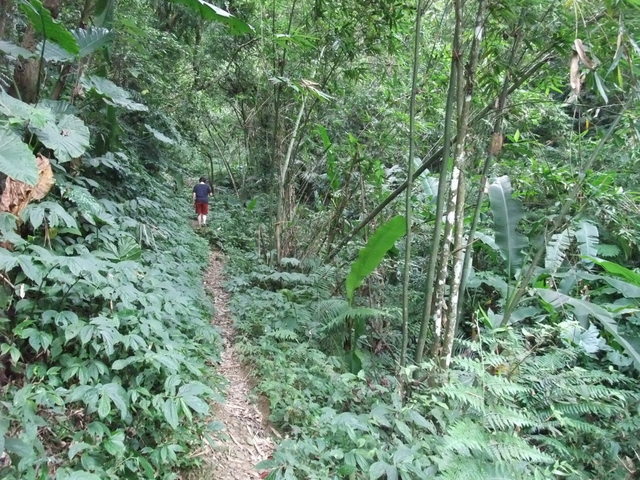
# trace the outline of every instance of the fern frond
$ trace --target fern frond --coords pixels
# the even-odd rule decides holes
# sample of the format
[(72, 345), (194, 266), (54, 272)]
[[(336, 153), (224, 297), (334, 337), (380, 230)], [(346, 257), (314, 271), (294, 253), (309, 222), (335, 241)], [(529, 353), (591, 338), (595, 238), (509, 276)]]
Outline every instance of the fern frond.
[(561, 416), (554, 422), (550, 422), (550, 426), (555, 426), (559, 429), (570, 429), (583, 434), (591, 435), (597, 437), (605, 437), (608, 432), (597, 426), (592, 422), (569, 417), (567, 416)]
[(483, 416), (482, 420), (486, 428), (493, 430), (508, 430), (517, 428), (538, 426), (540, 423), (538, 419), (532, 416), (525, 410), (518, 410), (511, 408), (500, 406), (493, 406), (490, 411), (487, 411)]
[(530, 392), (529, 388), (521, 384), (516, 383), (508, 379), (504, 376), (498, 376), (488, 375), (484, 380), (483, 385), (487, 392), (487, 393), (501, 399), (509, 399), (518, 395)]
[(575, 403), (555, 403), (553, 409), (566, 415), (576, 416), (597, 415), (601, 417), (611, 417), (624, 412), (624, 409), (616, 406), (604, 403), (592, 401), (579, 400)]
[(438, 393), (452, 400), (457, 401), (459, 405), (465, 408), (472, 408), (479, 412), (485, 411), (485, 402), (483, 393), (481, 389), (461, 383), (454, 383), (452, 382), (438, 389)]
[(314, 315), (320, 324), (326, 324), (341, 314), (349, 308), (349, 304), (344, 298), (333, 297), (328, 299), (317, 302), (313, 311)]
[(534, 435), (529, 438), (537, 443), (542, 447), (548, 447), (542, 450), (548, 450), (552, 453), (555, 453), (557, 456), (565, 458), (571, 458), (575, 456), (577, 449), (571, 448), (567, 442), (561, 441), (552, 436), (548, 435)]
[(553, 457), (541, 451), (537, 448), (528, 444), (526, 441), (516, 436), (503, 434), (492, 440), (485, 448), (490, 452), (492, 457), (499, 461), (509, 464), (520, 461), (547, 464), (556, 461)]
[(479, 453), (483, 451), (488, 440), (487, 432), (480, 426), (468, 420), (463, 420), (454, 424), (443, 438), (442, 450), (465, 456), (469, 456), (474, 452)]
[(275, 338), (279, 340), (295, 340), (299, 337), (294, 331), (286, 329), (276, 329), (267, 333), (266, 335)]
[(501, 464), (497, 464), (486, 461), (481, 461), (477, 458), (456, 456), (451, 458), (447, 465), (442, 465), (438, 477), (444, 480), (516, 480), (522, 478), (530, 478), (521, 471), (514, 471), (515, 469)]

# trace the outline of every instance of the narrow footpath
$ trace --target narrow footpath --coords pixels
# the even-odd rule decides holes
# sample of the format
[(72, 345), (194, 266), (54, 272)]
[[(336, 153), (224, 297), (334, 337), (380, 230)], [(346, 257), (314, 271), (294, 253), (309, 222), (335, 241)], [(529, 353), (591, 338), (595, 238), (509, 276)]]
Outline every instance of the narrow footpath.
[(224, 424), (224, 429), (221, 433), (220, 440), (213, 448), (209, 447), (210, 455), (204, 455), (212, 480), (246, 480), (264, 478), (254, 467), (257, 463), (268, 458), (274, 449), (274, 444), (268, 432), (268, 422), (260, 410), (249, 399), (251, 389), (249, 372), (235, 351), (234, 339), (235, 333), (228, 305), (229, 295), (223, 287), (224, 275), (223, 271), (224, 267), (223, 259), (220, 253), (213, 251), (210, 257), (210, 263), (204, 279), (206, 289), (213, 298), (215, 307), (214, 325), (220, 329), (223, 339), (223, 350), (218, 373), (228, 380), (225, 402), (217, 405), (214, 410), (214, 418)]

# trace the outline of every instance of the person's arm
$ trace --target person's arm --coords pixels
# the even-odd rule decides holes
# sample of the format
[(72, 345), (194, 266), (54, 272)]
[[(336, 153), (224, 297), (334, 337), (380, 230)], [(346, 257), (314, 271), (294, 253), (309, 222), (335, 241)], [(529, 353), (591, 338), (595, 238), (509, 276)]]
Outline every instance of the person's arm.
[(193, 192), (192, 195), (192, 199), (194, 203), (196, 199), (196, 196), (195, 185), (192, 191)]
[(213, 188), (210, 184), (209, 186), (208, 184), (209, 190), (208, 194), (211, 195), (213, 195)]

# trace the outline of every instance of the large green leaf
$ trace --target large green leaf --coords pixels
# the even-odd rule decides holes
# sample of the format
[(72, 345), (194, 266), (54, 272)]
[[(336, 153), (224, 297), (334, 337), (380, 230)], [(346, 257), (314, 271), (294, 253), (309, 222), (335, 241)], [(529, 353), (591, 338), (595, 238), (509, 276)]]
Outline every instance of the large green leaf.
[[(43, 54), (44, 58), (47, 62), (60, 63), (68, 63), (87, 56), (94, 52), (108, 43), (114, 36), (112, 32), (105, 28), (96, 28), (92, 27), (88, 29), (75, 29), (72, 33), (79, 47), (79, 52), (75, 54), (70, 52), (56, 42), (48, 41), (44, 44), (44, 50)], [(39, 53), (43, 48), (43, 42), (39, 43), (35, 50)], [(31, 56), (39, 56), (35, 54)]]
[[(45, 60), (48, 62), (57, 63), (65, 63), (74, 61), (77, 57), (75, 55), (69, 52), (58, 44), (52, 41), (48, 41), (44, 43), (44, 51), (43, 55)], [(43, 44), (41, 41), (36, 48), (38, 52), (42, 51)]]
[(0, 89), (0, 114), (4, 115), (8, 117), (17, 118), (26, 121), (30, 118), (33, 108), (32, 106), (18, 99), (11, 96), (4, 91)]
[(346, 291), (347, 297), (351, 302), (355, 291), (362, 283), (365, 278), (379, 265), (387, 251), (393, 247), (396, 241), (406, 233), (406, 222), (404, 216), (396, 216), (384, 224), (379, 227), (366, 244), (360, 251), (357, 259), (352, 263), (349, 275), (346, 280)]
[(44, 128), (30, 128), (44, 145), (54, 151), (58, 160), (64, 162), (79, 157), (85, 153), (89, 146), (89, 131), (83, 121), (77, 117), (72, 115), (63, 115), (57, 123), (51, 122), (47, 124)]
[(587, 256), (583, 258), (593, 262), (602, 267), (608, 272), (612, 274), (622, 278), (636, 286), (640, 286), (640, 274), (635, 272), (620, 265), (614, 262), (609, 261), (600, 259), (595, 257)]
[(114, 38), (114, 33), (110, 30), (106, 28), (90, 27), (87, 29), (75, 29), (72, 33), (78, 43), (79, 51), (78, 56), (82, 58), (87, 56), (104, 46)]
[(255, 29), (245, 22), (236, 17), (225, 10), (203, 0), (171, 0), (175, 3), (178, 3), (186, 6), (198, 13), (204, 19), (223, 23), (229, 27), (234, 34), (241, 34), (252, 33)]
[(0, 40), (0, 51), (10, 57), (15, 58), (21, 57), (26, 59), (33, 58), (39, 56), (34, 52), (32, 52), (24, 48), (14, 44), (8, 41)]
[(95, 4), (93, 22), (94, 20), (94, 25), (102, 27), (103, 26), (110, 26), (113, 22), (113, 18), (116, 4), (116, 0), (97, 0)]
[(10, 177), (30, 185), (35, 185), (38, 181), (38, 170), (35, 158), (30, 148), (14, 133), (4, 127), (0, 129), (0, 171)]
[(523, 255), (521, 251), (528, 243), (527, 238), (516, 231), (517, 224), (522, 219), (523, 215), (522, 205), (519, 200), (512, 198), (512, 188), (508, 176), (501, 176), (489, 185), (488, 194), (494, 219), (495, 239), (500, 250), (508, 265), (508, 274), (511, 276), (513, 269), (521, 265), (523, 260)]
[(614, 318), (612, 313), (597, 305), (583, 300), (577, 299), (553, 290), (547, 289), (536, 289), (541, 298), (557, 309), (565, 305), (571, 305), (579, 314), (587, 314), (596, 319), (599, 324), (607, 331), (633, 360), (636, 369), (640, 370), (640, 352), (627, 338), (620, 334), (617, 323)]
[(175, 144), (175, 141), (171, 138), (147, 124), (144, 124), (145, 127), (155, 138), (163, 143), (169, 144), (171, 145)]
[(109, 80), (102, 77), (94, 76), (90, 76), (86, 77), (83, 77), (82, 82), (85, 88), (92, 90), (104, 97), (105, 102), (111, 105), (118, 106), (134, 111), (146, 111), (149, 109), (144, 105), (133, 101), (129, 92)]
[(26, 103), (9, 95), (0, 89), (0, 114), (4, 115), (13, 120), (20, 120), (24, 123), (29, 123), (29, 125), (35, 128), (42, 128), (55, 121), (55, 115), (46, 105), (41, 104), (37, 107)]
[(45, 8), (40, 0), (23, 0), (20, 4), (20, 8), (27, 17), (35, 30), (42, 34), (48, 39), (56, 43), (61, 47), (70, 53), (75, 55), (79, 53), (80, 49), (76, 40), (72, 33), (59, 23), (54, 21), (49, 10)]

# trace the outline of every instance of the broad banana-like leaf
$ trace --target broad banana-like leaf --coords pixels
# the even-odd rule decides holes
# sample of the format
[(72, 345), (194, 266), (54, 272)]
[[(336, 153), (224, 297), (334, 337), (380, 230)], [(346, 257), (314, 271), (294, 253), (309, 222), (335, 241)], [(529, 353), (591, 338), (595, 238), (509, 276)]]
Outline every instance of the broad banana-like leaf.
[(578, 227), (575, 231), (575, 235), (580, 253), (583, 256), (589, 256), (593, 257), (598, 255), (599, 237), (598, 227), (586, 220), (582, 220), (578, 225)]
[(545, 259), (545, 268), (554, 273), (560, 268), (566, 257), (567, 251), (571, 245), (571, 241), (574, 235), (573, 231), (569, 227), (561, 232), (553, 235), (547, 244)]
[(145, 128), (158, 140), (163, 143), (169, 144), (172, 145), (176, 143), (174, 140), (163, 133), (155, 129), (149, 125), (145, 124)]
[(71, 104), (65, 101), (59, 101), (47, 99), (43, 99), (39, 101), (38, 105), (44, 109), (51, 112), (55, 118), (55, 119), (59, 120), (65, 115), (76, 115), (78, 112), (78, 108)]
[(70, 31), (66, 29), (63, 25), (53, 20), (51, 13), (42, 3), (40, 0), (23, 0), (20, 4), (19, 9), (24, 13), (35, 30), (43, 35), (48, 39), (56, 43), (65, 50), (73, 55), (77, 55), (80, 50), (76, 39)]
[(0, 128), (0, 172), (14, 179), (32, 186), (38, 182), (39, 175), (35, 157), (29, 147), (21, 140), (19, 136), (4, 127)]
[(97, 0), (95, 4), (94, 14), (93, 19), (93, 24), (100, 27), (110, 26), (113, 22), (114, 13), (116, 4), (116, 0)]
[(503, 176), (494, 180), (488, 187), (488, 194), (494, 219), (495, 239), (503, 257), (507, 261), (508, 269), (508, 275), (511, 276), (514, 268), (521, 266), (524, 257), (521, 251), (528, 243), (527, 238), (516, 231), (517, 224), (522, 219), (523, 215), (522, 205), (519, 200), (512, 198), (512, 188), (508, 176)]
[(232, 33), (239, 34), (245, 34), (254, 32), (254, 28), (250, 25), (236, 17), (227, 11), (203, 0), (170, 0), (176, 3), (184, 5), (196, 12), (204, 19), (219, 22), (225, 24), (231, 29)]
[(33, 58), (39, 56), (34, 52), (32, 52), (24, 48), (14, 44), (8, 41), (0, 40), (0, 51), (6, 55), (13, 58), (17, 58), (21, 57), (26, 59)]
[(72, 33), (78, 43), (79, 49), (78, 57), (82, 58), (87, 56), (104, 46), (114, 38), (113, 32), (106, 28), (90, 27), (87, 29), (75, 29)]
[(406, 233), (406, 219), (402, 216), (397, 216), (380, 226), (370, 238), (366, 245), (359, 252), (358, 258), (352, 263), (349, 275), (346, 280), (346, 290), (347, 298), (352, 301), (355, 290), (359, 287), (367, 276), (379, 265), (387, 251), (393, 247), (396, 241)]
[(593, 262), (602, 267), (609, 273), (610, 273), (624, 279), (633, 285), (640, 286), (640, 274), (618, 264), (614, 262), (609, 261), (587, 256), (586, 259)]
[(553, 290), (547, 289), (536, 289), (539, 296), (545, 301), (552, 305), (556, 309), (565, 305), (570, 305), (580, 314), (587, 314), (596, 320), (615, 340), (633, 360), (635, 368), (640, 370), (640, 350), (618, 331), (618, 326), (612, 313), (597, 305), (583, 300), (577, 299)]
[(135, 111), (146, 111), (149, 109), (144, 105), (133, 101), (129, 92), (107, 79), (99, 76), (87, 76), (82, 78), (82, 83), (85, 88), (89, 90), (93, 90), (104, 98), (104, 101), (108, 104), (125, 108), (125, 109)]
[[(74, 61), (77, 56), (69, 52), (58, 44), (49, 40), (44, 43), (44, 51), (43, 55), (45, 60), (52, 63), (66, 63)], [(37, 52), (41, 52), (43, 47), (43, 42), (41, 42), (37, 45), (36, 50)]]

